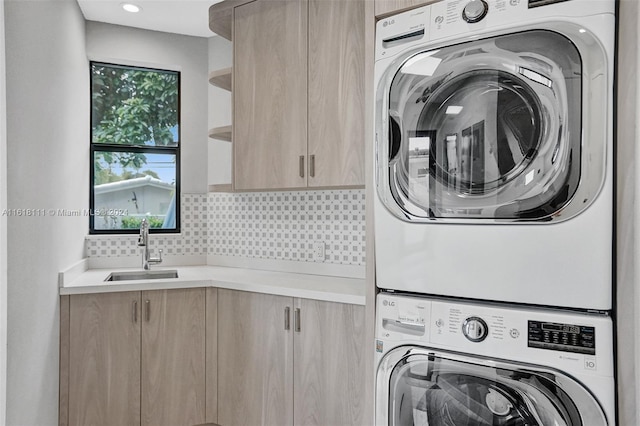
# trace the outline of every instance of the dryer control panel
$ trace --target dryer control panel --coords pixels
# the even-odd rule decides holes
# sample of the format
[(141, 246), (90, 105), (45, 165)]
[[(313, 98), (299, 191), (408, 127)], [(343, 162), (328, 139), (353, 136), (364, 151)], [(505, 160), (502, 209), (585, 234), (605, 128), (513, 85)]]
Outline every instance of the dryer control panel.
[(614, 14), (614, 1), (589, 2), (588, 7), (575, 7), (575, 2), (566, 0), (444, 0), (382, 19), (376, 25), (375, 61), (418, 47), (427, 48), (431, 45), (441, 44), (453, 38), (456, 43), (475, 39), (484, 32), (504, 29), (506, 23), (517, 23), (517, 28), (525, 29), (535, 22), (547, 22), (560, 16), (573, 17), (590, 16), (607, 13)]

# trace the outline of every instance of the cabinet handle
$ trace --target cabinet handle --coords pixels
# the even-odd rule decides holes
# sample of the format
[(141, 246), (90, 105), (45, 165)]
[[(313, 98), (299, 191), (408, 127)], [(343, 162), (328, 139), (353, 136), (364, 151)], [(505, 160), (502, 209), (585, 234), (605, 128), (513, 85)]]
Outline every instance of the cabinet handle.
[(145, 302), (146, 320), (146, 321), (150, 321), (150, 300), (146, 300)]
[(285, 307), (284, 329), (286, 330), (290, 330), (290, 307)]
[(305, 163), (304, 165), (305, 159), (304, 161), (305, 157), (306, 156), (302, 155), (299, 158), (299, 176), (302, 178), (304, 178), (305, 170)]
[(300, 332), (301, 330), (301, 321), (300, 308), (296, 308), (294, 318), (294, 328), (296, 332)]
[(310, 161), (309, 172), (310, 177), (315, 177), (315, 155), (311, 155), (310, 157)]
[(133, 322), (136, 323), (137, 323), (137, 316), (138, 309), (137, 305), (138, 305), (137, 301), (133, 301), (132, 308), (132, 312)]

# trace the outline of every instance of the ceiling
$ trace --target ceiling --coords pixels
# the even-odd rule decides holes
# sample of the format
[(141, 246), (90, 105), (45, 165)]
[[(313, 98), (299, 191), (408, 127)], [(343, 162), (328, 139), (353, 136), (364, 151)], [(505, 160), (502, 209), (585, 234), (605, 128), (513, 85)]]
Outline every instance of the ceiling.
[[(208, 28), (208, 10), (211, 5), (217, 3), (222, 0), (77, 0), (85, 19), (89, 20), (159, 31), (207, 38), (216, 35)], [(126, 12), (121, 5), (126, 2), (136, 4), (143, 9), (137, 13)]]

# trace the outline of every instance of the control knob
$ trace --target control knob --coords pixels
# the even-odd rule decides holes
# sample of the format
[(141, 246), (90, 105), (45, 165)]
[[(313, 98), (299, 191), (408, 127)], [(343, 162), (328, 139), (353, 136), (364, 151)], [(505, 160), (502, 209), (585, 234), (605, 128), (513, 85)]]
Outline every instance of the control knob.
[(488, 335), (489, 330), (487, 324), (482, 318), (473, 316), (468, 318), (463, 322), (462, 329), (463, 333), (466, 338), (472, 342), (480, 342), (484, 340)]
[(470, 0), (463, 9), (462, 16), (465, 21), (469, 23), (473, 23), (478, 22), (483, 19), (486, 15), (488, 11), (488, 5), (485, 0)]

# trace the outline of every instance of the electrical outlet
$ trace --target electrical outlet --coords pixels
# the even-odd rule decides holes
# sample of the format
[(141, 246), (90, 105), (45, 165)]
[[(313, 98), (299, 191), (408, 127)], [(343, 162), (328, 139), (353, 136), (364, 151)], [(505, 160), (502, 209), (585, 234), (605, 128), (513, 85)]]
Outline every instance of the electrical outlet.
[(315, 261), (319, 261), (324, 262), (325, 260), (325, 243), (323, 242), (314, 242), (313, 245), (313, 260)]

